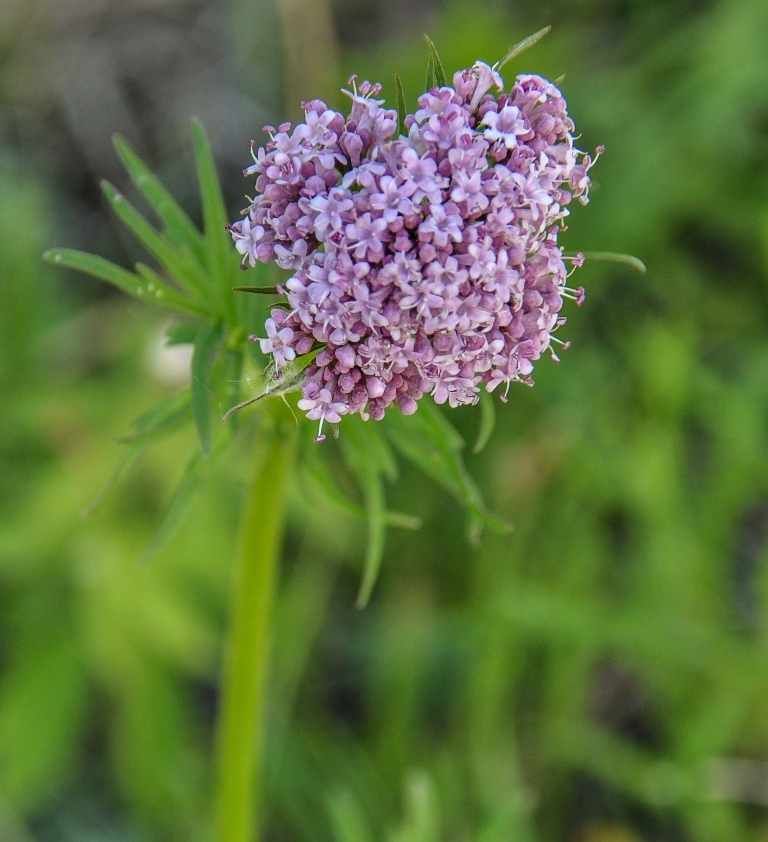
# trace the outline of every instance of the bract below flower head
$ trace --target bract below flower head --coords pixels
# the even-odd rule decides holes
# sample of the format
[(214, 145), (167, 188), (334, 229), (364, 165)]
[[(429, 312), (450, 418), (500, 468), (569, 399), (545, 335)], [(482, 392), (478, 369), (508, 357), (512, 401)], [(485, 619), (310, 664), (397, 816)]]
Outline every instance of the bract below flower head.
[(404, 120), (409, 134), (396, 136), (397, 114), (375, 98), (381, 86), (350, 79), (351, 113), (345, 116), (317, 100), (304, 105), (306, 120), (293, 128), (283, 123), (246, 172), (256, 175), (256, 196), (245, 217), (230, 227), (244, 264), (273, 261), (295, 273), (285, 285), (290, 311), (274, 310), (260, 345), (280, 364), (312, 349), (321, 349), (307, 370), (299, 406), (312, 419), (336, 423), (347, 413), (380, 420), (393, 403), (410, 415), (425, 395), (452, 406), (476, 402), (480, 388), (490, 391), (517, 381), (530, 384), (534, 361), (553, 347), (564, 297), (583, 302), (583, 289), (570, 290), (566, 279), (584, 257), (566, 258), (557, 243), (573, 197), (587, 203), (593, 158), (574, 147), (573, 124), (559, 88), (537, 75), (520, 75), (507, 93), (496, 69), (481, 62), (454, 75), (452, 86), (435, 87), (419, 97), (419, 109)]

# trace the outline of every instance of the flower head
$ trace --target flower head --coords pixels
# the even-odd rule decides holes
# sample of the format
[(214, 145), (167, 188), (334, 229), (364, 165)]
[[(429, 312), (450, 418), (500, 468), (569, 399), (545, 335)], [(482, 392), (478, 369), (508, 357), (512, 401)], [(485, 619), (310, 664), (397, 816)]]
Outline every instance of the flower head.
[(572, 123), (559, 88), (539, 76), (522, 75), (507, 93), (497, 70), (482, 62), (455, 74), (452, 82), (421, 95), (418, 110), (404, 120), (409, 134), (396, 136), (398, 115), (377, 98), (381, 86), (350, 79), (351, 112), (346, 116), (315, 100), (304, 105), (306, 120), (293, 128), (285, 123), (257, 153), (246, 174), (256, 176), (256, 197), (244, 218), (230, 227), (244, 264), (273, 261), (294, 272), (284, 286), (290, 311), (274, 310), (259, 341), (263, 352), (273, 355), (276, 369), (312, 349), (318, 352), (306, 371), (299, 408), (316, 421), (335, 424), (350, 412), (379, 420), (393, 403), (409, 415), (425, 395), (452, 406), (476, 402), (479, 388), (507, 390), (512, 381), (529, 383), (534, 361), (552, 348), (564, 297), (583, 303), (583, 289), (566, 287), (567, 278), (583, 261), (583, 256), (565, 257), (557, 243), (573, 197), (586, 203), (593, 158), (575, 148)]

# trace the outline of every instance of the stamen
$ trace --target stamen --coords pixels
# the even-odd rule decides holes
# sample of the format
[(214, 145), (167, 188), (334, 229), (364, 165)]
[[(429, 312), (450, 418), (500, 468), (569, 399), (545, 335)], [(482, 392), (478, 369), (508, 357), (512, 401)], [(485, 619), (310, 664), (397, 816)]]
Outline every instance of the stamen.
[(575, 289), (567, 287), (562, 287), (560, 291), (561, 297), (576, 301), (577, 305), (581, 306), (584, 304), (586, 296), (584, 287), (579, 287)]
[(318, 434), (314, 440), (317, 443), (323, 442), (327, 437), (322, 433), (324, 418), (324, 412), (320, 415), (320, 420)]

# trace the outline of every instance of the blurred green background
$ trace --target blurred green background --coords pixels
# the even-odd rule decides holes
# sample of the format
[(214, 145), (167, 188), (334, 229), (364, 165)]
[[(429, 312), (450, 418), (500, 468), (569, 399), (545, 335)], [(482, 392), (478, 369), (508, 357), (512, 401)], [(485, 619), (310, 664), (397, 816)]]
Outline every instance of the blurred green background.
[[(553, 33), (505, 70), (559, 76), (586, 150), (604, 143), (589, 207), (575, 212), (564, 243), (569, 250), (629, 251), (647, 262), (646, 276), (620, 265), (588, 264), (578, 275), (589, 296), (564, 329), (573, 346), (560, 364), (538, 363), (535, 389), (514, 388), (487, 449), (466, 459), (491, 508), (516, 529), (467, 544), (459, 504), (406, 465), (388, 491), (390, 507), (423, 518), (418, 532), (390, 530), (382, 574), (367, 610), (354, 609), (365, 526), (328, 504), (298, 474), (293, 484), (276, 623), (267, 741), (266, 839), (276, 842), (733, 842), (768, 839), (768, 209), (768, 4), (763, 0), (556, 0), (534, 3), (413, 0), (150, 0), (2, 0), (0, 21), (0, 842), (194, 840), (210, 839), (211, 740), (233, 544), (248, 454), (236, 450), (209, 467), (183, 526), (157, 558), (139, 566), (194, 444), (191, 432), (165, 442), (137, 463), (92, 515), (79, 516), (110, 475), (130, 419), (184, 382), (185, 361), (163, 348), (161, 316), (84, 277), (51, 270), (39, 256), (50, 245), (86, 248), (127, 264), (138, 257), (98, 199), (100, 176), (129, 189), (110, 145), (111, 132), (122, 131), (195, 215), (188, 122), (196, 114), (209, 128), (233, 220), (243, 203), (246, 143), (264, 124), (295, 115), (300, 98), (322, 95), (341, 105), (338, 89), (350, 73), (384, 82), (389, 97), (398, 71), (412, 102), (423, 84), (428, 30), (450, 70), (502, 57), (509, 45), (549, 23)], [(480, 414), (466, 407), (449, 415), (471, 444)]]

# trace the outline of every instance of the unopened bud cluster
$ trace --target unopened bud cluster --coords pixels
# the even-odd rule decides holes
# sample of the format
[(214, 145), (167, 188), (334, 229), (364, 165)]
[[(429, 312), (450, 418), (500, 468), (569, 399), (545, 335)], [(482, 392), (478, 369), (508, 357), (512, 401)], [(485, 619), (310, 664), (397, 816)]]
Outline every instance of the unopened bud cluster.
[(574, 127), (559, 89), (539, 76), (521, 75), (507, 94), (495, 69), (481, 63), (455, 74), (452, 86), (436, 87), (420, 97), (418, 111), (404, 120), (408, 135), (399, 134), (397, 114), (376, 98), (381, 86), (350, 81), (351, 113), (346, 117), (318, 100), (305, 104), (306, 122), (271, 129), (268, 147), (259, 149), (245, 175), (256, 175), (256, 196), (245, 217), (230, 227), (243, 264), (274, 261), (294, 274), (284, 285), (288, 306), (273, 308), (261, 350), (273, 354), (276, 370), (296, 357), (322, 347), (307, 371), (299, 406), (312, 419), (336, 423), (348, 412), (380, 420), (393, 401), (405, 415), (414, 412), (425, 393), (450, 406), (475, 402), (480, 388), (491, 390), (515, 381), (529, 382), (534, 360), (551, 348), (564, 296), (583, 300), (583, 290), (567, 288), (568, 262), (578, 267), (583, 257), (565, 258), (556, 242), (573, 197), (586, 204), (592, 158), (574, 148)]

